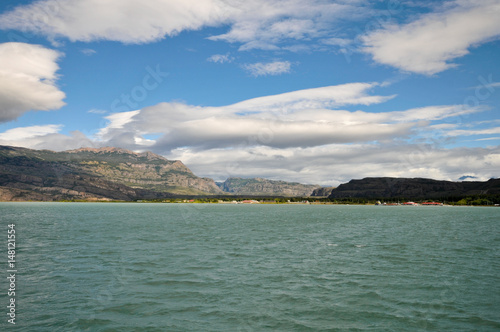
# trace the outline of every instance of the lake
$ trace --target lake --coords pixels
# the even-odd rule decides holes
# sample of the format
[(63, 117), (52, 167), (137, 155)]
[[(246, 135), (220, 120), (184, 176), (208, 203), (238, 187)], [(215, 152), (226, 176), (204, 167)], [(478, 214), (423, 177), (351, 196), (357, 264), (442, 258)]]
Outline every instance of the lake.
[(12, 297), (8, 295), (7, 237), (9, 224), (15, 224), (16, 262), (15, 331), (500, 331), (500, 209), (481, 207), (417, 207), (395, 206), (181, 204), (105, 203), (0, 203), (0, 211), (4, 243), (3, 274), (1, 286), (2, 330), (10, 326), (7, 306)]

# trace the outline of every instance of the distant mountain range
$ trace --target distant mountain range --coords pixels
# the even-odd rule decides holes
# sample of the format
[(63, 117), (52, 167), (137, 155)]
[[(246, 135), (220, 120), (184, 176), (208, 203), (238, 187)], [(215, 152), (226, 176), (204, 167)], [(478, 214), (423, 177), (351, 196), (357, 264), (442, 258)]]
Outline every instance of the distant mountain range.
[(295, 196), (311, 196), (315, 190), (322, 187), (318, 185), (306, 185), (295, 182), (290, 182), (271, 180), (260, 178), (229, 178), (224, 182), (216, 184), (225, 192), (236, 195), (256, 195), (279, 196), (288, 196), (286, 197)]
[(225, 182), (215, 183), (212, 179), (198, 177), (180, 161), (173, 161), (150, 152), (138, 153), (118, 148), (84, 148), (61, 152), (5, 146), (0, 146), (0, 201), (110, 200), (131, 201), (141, 199), (163, 199), (184, 196), (212, 196), (235, 195), (243, 196), (320, 197), (327, 197), (331, 199), (346, 198), (391, 198), (396, 197), (418, 199), (473, 195), (500, 195), (500, 179), (492, 179), (486, 182), (455, 182), (416, 178), (367, 178), (359, 180), (353, 180), (336, 188), (257, 178), (229, 178)]
[(260, 179), (247, 179), (231, 178), (218, 185), (211, 179), (198, 177), (180, 161), (172, 161), (150, 152), (138, 153), (118, 148), (84, 148), (61, 152), (45, 150), (35, 150), (16, 147), (0, 146), (0, 201), (22, 200), (49, 201), (58, 200), (114, 200), (159, 199), (182, 195), (186, 196), (203, 195), (223, 195), (228, 194), (241, 195), (286, 196), (309, 196), (317, 186)]

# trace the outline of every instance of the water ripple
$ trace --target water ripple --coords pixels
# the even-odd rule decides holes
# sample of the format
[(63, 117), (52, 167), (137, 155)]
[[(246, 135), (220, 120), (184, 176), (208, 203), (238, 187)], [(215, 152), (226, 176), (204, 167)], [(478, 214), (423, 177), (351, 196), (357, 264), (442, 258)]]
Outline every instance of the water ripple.
[(19, 331), (346, 331), (496, 331), (500, 329), (500, 236), (499, 209), (466, 208), (454, 209), (387, 209), (359, 206), (289, 206), (283, 205), (241, 206), (205, 205), (186, 214), (187, 205), (165, 204), (17, 204), (1, 203), (2, 223), (15, 222), (19, 235), (19, 258), (21, 269), (19, 281)]

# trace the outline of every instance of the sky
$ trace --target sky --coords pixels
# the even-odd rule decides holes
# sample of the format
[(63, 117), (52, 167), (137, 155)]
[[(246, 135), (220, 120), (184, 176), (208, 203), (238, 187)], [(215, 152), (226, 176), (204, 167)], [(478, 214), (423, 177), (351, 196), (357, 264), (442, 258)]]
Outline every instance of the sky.
[(486, 180), (500, 176), (500, 0), (421, 1), (417, 0), (148, 0), (47, 0), (35, 1), (3, 0), (0, 4), (0, 144), (58, 151), (88, 147), (114, 146), (135, 151), (149, 151), (183, 162), (197, 175), (223, 181), (230, 177), (257, 177), (331, 186), (366, 177), (422, 177), (443, 180)]

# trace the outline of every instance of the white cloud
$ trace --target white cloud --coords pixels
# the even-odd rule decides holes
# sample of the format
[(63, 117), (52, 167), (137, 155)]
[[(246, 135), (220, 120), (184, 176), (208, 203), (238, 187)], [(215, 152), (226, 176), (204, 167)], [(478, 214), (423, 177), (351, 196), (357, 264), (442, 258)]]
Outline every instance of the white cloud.
[(106, 114), (109, 112), (105, 110), (95, 109), (89, 109), (91, 110), (87, 111), (88, 113), (95, 114)]
[[(177, 103), (162, 103), (140, 110), (113, 114), (106, 117), (110, 122), (106, 127), (101, 129), (98, 135), (99, 140), (108, 144), (133, 149), (143, 149), (145, 145), (157, 152), (168, 154), (177, 149), (186, 149), (192, 152), (217, 149), (251, 148), (259, 146), (281, 149), (315, 147), (328, 144), (357, 143), (378, 141), (385, 142), (395, 139), (402, 140), (418, 135), (429, 128), (429, 123), (480, 111), (481, 109), (464, 109), (462, 105), (432, 106), (401, 111), (384, 112), (346, 111), (338, 108), (348, 105), (369, 105), (382, 103), (394, 97), (368, 94), (370, 90), (378, 86), (378, 83), (352, 83), (341, 85), (302, 90), (251, 99), (227, 106), (217, 107), (202, 107)], [(154, 140), (143, 138), (148, 135), (156, 135)]]
[(281, 42), (301, 42), (317, 37), (329, 35), (338, 19), (343, 18), (355, 19), (363, 15), (363, 1), (348, 2), (341, 0), (334, 2), (322, 0), (311, 0), (306, 2), (298, 0), (264, 0), (242, 1), (208, 0), (150, 0), (145, 3), (132, 0), (109, 0), (105, 1), (91, 0), (40, 0), (28, 5), (22, 5), (0, 16), (0, 29), (16, 29), (43, 34), (54, 40), (63, 36), (73, 41), (111, 40), (126, 43), (146, 43), (156, 41), (168, 36), (173, 36), (183, 31), (225, 25), (230, 29), (227, 33), (211, 37), (210, 39), (241, 43), (241, 49), (261, 48), (266, 49), (278, 49)]
[(138, 115), (140, 113), (140, 110), (131, 111), (118, 113), (114, 113), (104, 118), (110, 121), (106, 128), (102, 128), (98, 134), (98, 136), (103, 137), (107, 135), (112, 131), (118, 129), (123, 129), (125, 125), (131, 122), (134, 116)]
[(18, 6), (12, 11), (0, 16), (0, 28), (12, 28), (40, 33), (55, 38), (62, 36), (66, 37), (73, 41), (89, 41), (106, 39), (126, 43), (143, 43), (155, 41), (165, 37), (175, 35), (184, 30), (194, 30), (206, 26), (212, 26), (217, 25), (226, 20), (230, 7), (217, 0), (195, 0), (175, 1), (151, 0), (146, 3), (133, 0), (111, 0), (107, 1), (89, 0), (69, 0), (65, 1), (51, 0), (42, 0), (23, 6)]
[(65, 94), (56, 87), (55, 82), (57, 78), (56, 73), (59, 67), (56, 62), (61, 55), (59, 52), (36, 45), (11, 42), (0, 44), (0, 122), (4, 122), (14, 120), (26, 112), (32, 110), (48, 110), (57, 109), (66, 104), (63, 101)]
[(333, 37), (335, 38), (330, 38), (322, 40), (322, 42), (323, 44), (336, 46), (343, 47), (349, 46), (353, 41), (349, 39), (341, 38), (337, 38)]
[(172, 159), (180, 159), (196, 173), (222, 181), (229, 177), (261, 177), (329, 186), (335, 186), (353, 179), (384, 176), (393, 177), (421, 177), (455, 181), (465, 174), (476, 174), (480, 182), (499, 175), (500, 163), (500, 148), (464, 148), (442, 149), (425, 145), (403, 144), (399, 145), (389, 144), (332, 144), (308, 148), (291, 148), (281, 149), (260, 146), (251, 148), (215, 149), (194, 152), (188, 149), (175, 150), (167, 156)]
[(280, 75), (285, 73), (289, 73), (291, 69), (291, 63), (288, 61), (276, 61), (268, 63), (262, 63), (246, 64), (242, 67), (249, 72), (253, 77), (272, 75)]
[(366, 105), (384, 102), (393, 96), (368, 95), (368, 91), (378, 84), (372, 83), (353, 83), (343, 85), (302, 90), (272, 96), (260, 97), (221, 107), (201, 107), (177, 103), (162, 103), (136, 111), (115, 113), (106, 117), (111, 123), (106, 127), (101, 129), (98, 136), (101, 140), (110, 141), (119, 146), (135, 147), (135, 143), (145, 134), (163, 134), (156, 141), (155, 148), (162, 151), (168, 151), (185, 146), (199, 150), (210, 148), (224, 148), (244, 144), (280, 147), (303, 146), (312, 146), (337, 142), (350, 142), (369, 141), (407, 135), (414, 123), (395, 123), (380, 116), (374, 117), (364, 111), (352, 112), (329, 109), (347, 105)]
[[(356, 178), (385, 176), (398, 177), (420, 177), (447, 180), (457, 180), (464, 175), (474, 174), (479, 182), (494, 177), (499, 177), (500, 161), (500, 147), (480, 148), (458, 148), (446, 149), (424, 144), (357, 143), (355, 144), (330, 144), (305, 148), (297, 147), (279, 148), (267, 146), (256, 146), (236, 145), (230, 148), (216, 148), (201, 150), (194, 150), (187, 147), (180, 147), (163, 155), (170, 159), (182, 160), (196, 175), (211, 177), (218, 181), (222, 181), (229, 177), (259, 177), (331, 186), (335, 186)], [(98, 147), (110, 145), (110, 141), (91, 141), (79, 132), (73, 132), (70, 136), (59, 134), (60, 126), (56, 125), (16, 128), (0, 134), (0, 144), (19, 146), (38, 149), (49, 149), (58, 151), (83, 147)], [(148, 139), (143, 142), (136, 142), (130, 146), (121, 146), (127, 148), (132, 148), (137, 151), (152, 150), (158, 153), (162, 153), (161, 149)]]
[(417, 108), (404, 111), (397, 111), (385, 114), (395, 121), (401, 121), (401, 122), (422, 120), (429, 121), (440, 120), (445, 119), (450, 117), (463, 116), (483, 111), (485, 110), (485, 108), (479, 107), (472, 107), (468, 108), (463, 105), (447, 105), (443, 106), (434, 106)]
[(490, 74), (487, 79), (482, 76), (478, 76), (479, 81), (483, 84), (475, 86), (469, 88), (476, 90), (476, 94), (481, 94), (481, 90), (487, 89), (485, 90), (487, 90), (491, 93), (495, 92), (496, 88), (500, 88), (500, 82), (492, 82), (492, 74)]
[(208, 58), (207, 61), (215, 63), (221, 63), (219, 64), (225, 63), (229, 63), (233, 61), (234, 59), (235, 58), (231, 57), (229, 53), (223, 55), (221, 54), (215, 54)]
[[(500, 123), (500, 119), (491, 119), (486, 121), (476, 121), (464, 123), (462, 121), (458, 121), (455, 123), (444, 123), (428, 126), (421, 128), (422, 132), (427, 132), (434, 137), (440, 136), (447, 139), (451, 138), (455, 139), (467, 136), (480, 135), (493, 135), (500, 134), (500, 127), (494, 125)], [(479, 139), (475, 139), (475, 141), (484, 141), (497, 139), (497, 137), (486, 137)], [(468, 110), (472, 113), (484, 110), (484, 109), (479, 108)], [(458, 114), (460, 116), (467, 113), (463, 111)]]
[(400, 111), (376, 112), (342, 110), (342, 106), (379, 104), (395, 97), (372, 94), (371, 90), (380, 87), (380, 83), (352, 83), (342, 85), (302, 90), (251, 99), (234, 104), (220, 107), (202, 107), (177, 103), (163, 103), (132, 112), (118, 113), (108, 116), (109, 126), (101, 129), (98, 141), (100, 145), (112, 145), (140, 151), (149, 150), (162, 154), (171, 159), (180, 159), (190, 167), (196, 174), (222, 180), (230, 176), (257, 176), (326, 185), (338, 184), (356, 178), (368, 176), (431, 177), (439, 179), (455, 180), (464, 174), (481, 174), (485, 177), (495, 176), (497, 161), (489, 149), (439, 149), (430, 145), (417, 145), (409, 143), (423, 137), (420, 132), (432, 126), (441, 126), (437, 132), (446, 140), (446, 130), (456, 130), (456, 125), (445, 126), (440, 122), (483, 110), (479, 108), (465, 109), (463, 105), (431, 106)]
[(447, 131), (460, 130), (459, 124), (442, 123), (446, 118), (451, 121), (467, 113), (478, 112), (482, 109), (464, 109), (463, 105), (431, 106), (401, 111), (372, 112), (342, 110), (343, 106), (380, 104), (394, 97), (377, 95), (369, 92), (381, 85), (377, 83), (352, 83), (342, 85), (302, 90), (251, 99), (222, 107), (202, 107), (177, 103), (164, 103), (138, 110), (107, 115), (108, 124), (92, 139), (79, 132), (64, 135), (60, 133), (61, 125), (38, 126), (12, 129), (0, 134), (0, 144), (59, 150), (71, 149), (86, 146), (115, 146), (138, 151), (150, 150), (172, 159), (180, 159), (198, 175), (223, 180), (230, 176), (259, 177), (325, 185), (337, 185), (355, 178), (370, 176), (425, 177), (449, 180), (456, 180), (465, 174), (475, 174), (482, 180), (499, 175), (500, 163), (500, 147), (482, 148), (438, 148), (439, 144), (413, 144), (428, 127), (441, 135), (443, 140), (448, 139)]
[(363, 2), (357, 1), (348, 2), (344, 1), (331, 1), (313, 0), (304, 2), (299, 0), (271, 1), (249, 1), (240, 3), (236, 12), (230, 16), (231, 28), (227, 33), (210, 37), (211, 40), (221, 40), (232, 43), (242, 43), (240, 50), (260, 49), (267, 50), (279, 50), (282, 43), (289, 44), (283, 49), (291, 49), (294, 43), (302, 43), (322, 37), (334, 35), (335, 24), (341, 19), (347, 18), (351, 20), (355, 20), (366, 14), (367, 10), (363, 6)]
[(492, 128), (483, 129), (471, 130), (454, 130), (446, 132), (446, 135), (451, 136), (462, 136), (481, 135), (485, 135), (500, 134), (500, 127), (496, 127)]
[(475, 141), (486, 141), (495, 140), (499, 140), (500, 142), (500, 137), (491, 137), (487, 138), (478, 139)]
[(431, 75), (455, 66), (451, 61), (468, 53), (468, 49), (491, 40), (500, 36), (500, 2), (496, 0), (456, 0), (451, 8), (449, 2), (444, 10), (423, 15), (416, 20), (404, 25), (390, 25), (382, 29), (369, 33), (362, 37), (364, 44), (363, 51), (371, 55), (376, 62), (396, 67), (402, 70), (422, 74)]
[(96, 54), (97, 52), (93, 49), (85, 48), (87, 49), (82, 49), (81, 51), (84, 55), (89, 56)]
[(0, 133), (0, 141), (4, 142), (9, 141), (19, 141), (40, 136), (44, 136), (48, 134), (58, 133), (63, 125), (40, 125), (42, 126), (37, 126), (21, 127), (10, 129), (3, 133)]
[(96, 144), (82, 133), (78, 131), (72, 132), (70, 136), (64, 135), (59, 133), (63, 126), (50, 124), (52, 125), (44, 125), (21, 127), (10, 129), (0, 134), (0, 145), (18, 146), (36, 149), (49, 149), (59, 151), (63, 150), (79, 148), (83, 146), (95, 146)]
[(349, 83), (339, 85), (307, 89), (268, 96), (254, 98), (231, 105), (232, 108), (236, 108), (242, 110), (258, 111), (264, 108), (282, 111), (315, 109), (326, 108), (336, 108), (348, 105), (368, 105), (382, 103), (395, 97), (395, 95), (390, 96), (370, 95), (369, 91), (379, 85), (378, 83)]

